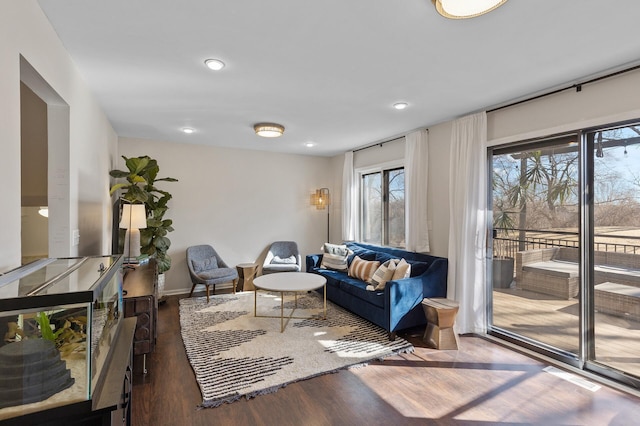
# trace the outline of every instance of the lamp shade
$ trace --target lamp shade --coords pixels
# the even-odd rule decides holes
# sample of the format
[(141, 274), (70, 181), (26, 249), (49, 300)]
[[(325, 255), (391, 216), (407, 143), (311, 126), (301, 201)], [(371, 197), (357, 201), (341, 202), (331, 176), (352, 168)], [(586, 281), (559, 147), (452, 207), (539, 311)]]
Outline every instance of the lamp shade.
[(147, 227), (145, 205), (143, 204), (123, 204), (122, 215), (119, 225), (120, 228), (125, 229), (143, 229)]
[(317, 191), (311, 195), (311, 204), (315, 206), (320, 210), (325, 208), (330, 205), (330, 194), (328, 188), (323, 188), (315, 190)]
[(454, 19), (461, 19), (477, 17), (493, 10), (504, 4), (508, 0), (432, 0), (439, 14), (447, 18)]

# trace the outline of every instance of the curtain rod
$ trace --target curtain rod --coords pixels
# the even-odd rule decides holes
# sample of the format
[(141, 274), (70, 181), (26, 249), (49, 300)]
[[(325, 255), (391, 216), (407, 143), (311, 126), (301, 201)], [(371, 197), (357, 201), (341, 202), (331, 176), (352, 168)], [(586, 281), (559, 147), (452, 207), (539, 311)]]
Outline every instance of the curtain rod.
[(571, 89), (576, 89), (576, 92), (580, 92), (582, 90), (582, 86), (596, 82), (629, 72), (640, 69), (640, 65), (635, 65), (635, 66), (625, 69), (614, 72), (579, 83), (574, 84), (570, 86), (554, 90), (550, 92), (542, 94), (518, 101), (488, 110), (485, 112), (489, 113), (531, 101), (536, 100), (541, 98), (559, 93)]
[(380, 142), (353, 150), (354, 153), (363, 150), (378, 146), (381, 147), (385, 144), (391, 142), (399, 140), (404, 138), (404, 136), (400, 136), (392, 139)]
[[(384, 141), (375, 143), (370, 145), (355, 149), (351, 152), (356, 152), (378, 146), (380, 147), (385, 144), (387, 143), (396, 141), (405, 138), (406, 135), (402, 135), (404, 136), (400, 136)], [(427, 127), (425, 130), (427, 133), (429, 130)], [(417, 129), (415, 130), (419, 130), (421, 129)]]

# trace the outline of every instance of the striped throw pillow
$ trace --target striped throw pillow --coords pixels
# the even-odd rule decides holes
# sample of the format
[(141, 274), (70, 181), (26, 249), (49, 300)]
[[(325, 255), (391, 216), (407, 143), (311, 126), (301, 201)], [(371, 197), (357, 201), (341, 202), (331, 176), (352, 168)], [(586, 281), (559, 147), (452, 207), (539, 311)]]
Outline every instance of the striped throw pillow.
[(366, 282), (369, 283), (371, 282), (371, 278), (380, 265), (380, 261), (368, 261), (362, 260), (359, 256), (355, 256), (348, 270), (348, 275)]
[(374, 291), (380, 291), (384, 290), (387, 281), (391, 280), (393, 276), (396, 266), (397, 259), (390, 259), (378, 267), (371, 279), (371, 283), (374, 287)]
[(345, 245), (340, 245), (325, 243), (322, 248), (323, 255), (320, 267), (326, 269), (330, 269), (344, 272), (348, 270), (347, 258), (353, 252)]

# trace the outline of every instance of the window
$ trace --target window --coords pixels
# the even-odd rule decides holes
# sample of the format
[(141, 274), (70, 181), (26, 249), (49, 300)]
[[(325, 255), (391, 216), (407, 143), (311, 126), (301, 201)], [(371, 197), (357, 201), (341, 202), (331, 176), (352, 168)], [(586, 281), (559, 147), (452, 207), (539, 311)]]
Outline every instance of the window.
[(361, 210), (360, 231), (361, 241), (366, 243), (396, 247), (405, 247), (405, 200), (404, 167), (367, 172), (361, 174)]

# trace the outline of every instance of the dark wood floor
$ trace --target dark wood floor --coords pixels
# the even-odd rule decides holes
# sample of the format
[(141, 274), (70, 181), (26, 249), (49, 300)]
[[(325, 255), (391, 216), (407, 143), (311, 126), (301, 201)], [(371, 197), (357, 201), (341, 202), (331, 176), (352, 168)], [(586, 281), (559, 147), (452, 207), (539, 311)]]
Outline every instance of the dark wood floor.
[[(135, 373), (133, 393), (133, 425), (413, 425), (436, 424), (498, 424), (635, 425), (640, 417), (640, 398), (604, 386), (594, 392), (543, 371), (546, 365), (519, 353), (479, 337), (462, 337), (459, 351), (438, 351), (426, 348), (421, 341), (421, 329), (403, 335), (417, 347), (414, 353), (388, 358), (365, 367), (322, 376), (292, 384), (275, 393), (207, 409), (196, 409), (202, 398), (186, 355), (180, 333), (177, 297), (172, 296), (159, 308), (158, 343), (155, 352), (147, 357), (148, 374)], [(136, 360), (136, 368), (140, 370), (142, 359)]]

